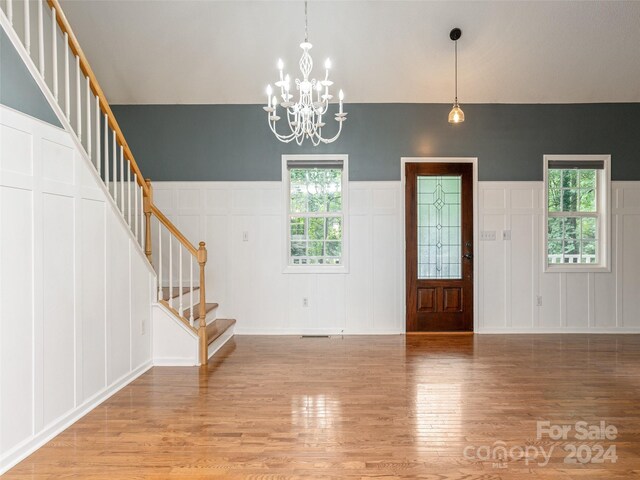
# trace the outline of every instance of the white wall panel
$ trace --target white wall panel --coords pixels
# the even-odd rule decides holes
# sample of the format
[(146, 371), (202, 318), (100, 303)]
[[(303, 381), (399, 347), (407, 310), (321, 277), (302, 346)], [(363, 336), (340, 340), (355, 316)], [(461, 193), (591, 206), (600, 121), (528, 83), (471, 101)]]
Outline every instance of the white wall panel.
[(45, 193), (42, 195), (44, 223), (42, 229), (43, 261), (42, 275), (43, 279), (43, 303), (44, 317), (42, 335), (44, 349), (41, 378), (43, 385), (43, 420), (45, 427), (75, 406), (75, 303), (74, 272), (75, 268), (74, 247), (74, 198)]
[(82, 365), (82, 401), (90, 398), (106, 386), (105, 365), (105, 332), (106, 324), (105, 311), (106, 307), (105, 288), (105, 257), (106, 253), (105, 234), (106, 230), (105, 217), (105, 203), (99, 201), (85, 199), (81, 200), (81, 237), (79, 247), (81, 251), (81, 270), (80, 313), (82, 321), (82, 343), (81, 347)]
[(111, 383), (123, 376), (130, 370), (131, 363), (130, 352), (130, 325), (131, 321), (130, 302), (130, 288), (129, 241), (127, 232), (117, 228), (118, 220), (113, 213), (109, 212), (107, 219), (108, 240), (107, 253), (108, 262), (106, 279), (109, 289), (107, 308), (107, 382)]
[[(0, 260), (0, 440), (0, 451), (4, 451), (30, 437), (33, 431), (34, 380), (33, 345), (34, 320), (33, 301), (33, 204), (31, 191), (13, 188), (2, 185), (0, 189)], [(30, 135), (25, 140), (30, 143)]]
[[(0, 474), (151, 366), (150, 306), (152, 301), (151, 290), (154, 274), (140, 248), (111, 201), (106, 195), (92, 166), (67, 132), (0, 105), (0, 459)], [(141, 326), (144, 319), (147, 327), (143, 334)], [(106, 322), (107, 305), (110, 316)]]

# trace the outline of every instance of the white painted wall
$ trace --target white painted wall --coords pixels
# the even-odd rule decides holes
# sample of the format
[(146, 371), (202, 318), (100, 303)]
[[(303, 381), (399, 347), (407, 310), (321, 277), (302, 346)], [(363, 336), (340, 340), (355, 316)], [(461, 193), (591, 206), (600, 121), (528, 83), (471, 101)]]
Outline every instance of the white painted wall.
[[(498, 240), (480, 242), (480, 332), (487, 332), (611, 332), (640, 331), (640, 251), (636, 248), (640, 239), (640, 182), (612, 182), (612, 271), (608, 273), (543, 273), (543, 249), (541, 244), (544, 235), (543, 182), (480, 182), (480, 231), (496, 231)], [(504, 230), (511, 231), (511, 240), (501, 240)], [(536, 306), (536, 296), (542, 296), (542, 306)]]
[(67, 132), (0, 105), (0, 474), (151, 366), (150, 310), (154, 276), (143, 253), (105, 192), (92, 168)]
[[(281, 182), (155, 182), (155, 201), (188, 237), (206, 240), (209, 253), (207, 300), (220, 302), (218, 316), (238, 319), (236, 333), (400, 333), (404, 331), (404, 239), (401, 203), (404, 199), (401, 182), (350, 182), (350, 270), (348, 274), (282, 274), (283, 216)], [(640, 182), (612, 182), (613, 232), (612, 273), (542, 273), (543, 182), (479, 182), (479, 229), (496, 231), (498, 240), (478, 242), (479, 286), (478, 333), (519, 332), (613, 332), (640, 331), (640, 251), (636, 248), (640, 234)], [(503, 230), (511, 230), (511, 240), (502, 240)], [(302, 297), (309, 297), (309, 308), (302, 307)], [(537, 295), (542, 295), (542, 307), (535, 306)], [(249, 232), (249, 242), (243, 242), (243, 231)]]
[[(188, 238), (206, 240), (209, 257), (207, 268), (207, 301), (221, 303), (216, 316), (223, 318), (237, 318), (236, 333), (379, 333), (398, 333), (403, 331), (403, 286), (401, 200), (400, 182), (350, 182), (350, 268), (348, 274), (283, 274), (283, 198), (280, 182), (154, 182), (154, 201)], [(303, 297), (309, 298), (309, 307), (303, 307)], [(243, 241), (244, 231), (248, 232), (248, 242)]]

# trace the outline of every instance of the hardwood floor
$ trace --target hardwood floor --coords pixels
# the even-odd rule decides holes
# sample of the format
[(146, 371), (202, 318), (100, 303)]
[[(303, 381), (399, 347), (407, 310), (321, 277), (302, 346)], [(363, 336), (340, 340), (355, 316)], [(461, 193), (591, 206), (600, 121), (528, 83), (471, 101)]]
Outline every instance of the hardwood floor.
[[(6, 474), (6, 479), (53, 478), (59, 477), (127, 479), (148, 478), (244, 478), (267, 479), (311, 478), (540, 479), (626, 479), (640, 476), (640, 335), (438, 336), (386, 336), (314, 338), (236, 336), (203, 368), (156, 367), (132, 383)], [(573, 425), (579, 420), (598, 425), (601, 420), (618, 427), (615, 440), (577, 441), (573, 431), (566, 440), (553, 441), (546, 435), (536, 439), (536, 421)], [(549, 464), (541, 467), (542, 454), (528, 463), (507, 458), (502, 464), (476, 459), (501, 440), (516, 458), (520, 448), (553, 450)], [(585, 445), (580, 452), (597, 453), (595, 445), (616, 446), (617, 463), (565, 464), (566, 447)]]

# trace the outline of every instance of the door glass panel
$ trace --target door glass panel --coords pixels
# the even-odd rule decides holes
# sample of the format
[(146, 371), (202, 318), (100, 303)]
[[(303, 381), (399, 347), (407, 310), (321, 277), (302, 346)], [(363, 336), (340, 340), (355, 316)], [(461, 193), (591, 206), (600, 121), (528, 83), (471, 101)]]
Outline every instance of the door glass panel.
[(462, 279), (461, 259), (461, 176), (418, 176), (417, 194), (418, 210), (417, 228), (418, 234), (417, 244), (418, 250), (418, 279)]

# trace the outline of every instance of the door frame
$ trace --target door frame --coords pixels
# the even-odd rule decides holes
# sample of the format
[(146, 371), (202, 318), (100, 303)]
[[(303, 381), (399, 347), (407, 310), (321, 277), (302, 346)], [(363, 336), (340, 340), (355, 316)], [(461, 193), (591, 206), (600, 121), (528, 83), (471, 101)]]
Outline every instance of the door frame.
[[(479, 275), (479, 226), (478, 177), (478, 157), (401, 157), (401, 182), (403, 199), (406, 191), (405, 165), (408, 163), (472, 163), (473, 203), (473, 284), (473, 333), (478, 333), (479, 305), (479, 287), (478, 283)], [(406, 335), (406, 235), (405, 202), (401, 200), (401, 230), (403, 254), (402, 269), (403, 275), (402, 288), (401, 290), (403, 302), (403, 325), (402, 330)]]

